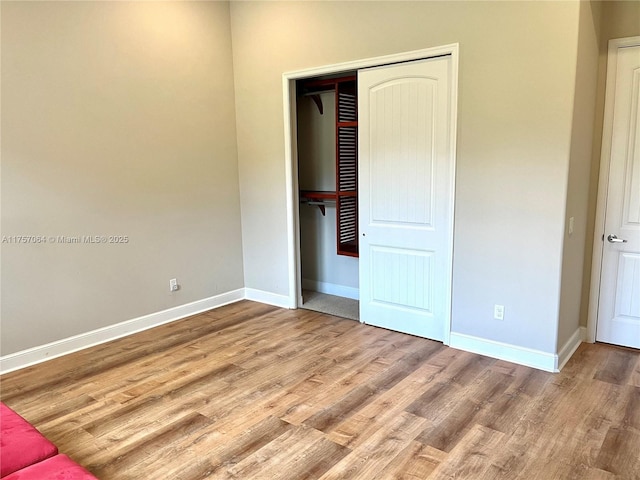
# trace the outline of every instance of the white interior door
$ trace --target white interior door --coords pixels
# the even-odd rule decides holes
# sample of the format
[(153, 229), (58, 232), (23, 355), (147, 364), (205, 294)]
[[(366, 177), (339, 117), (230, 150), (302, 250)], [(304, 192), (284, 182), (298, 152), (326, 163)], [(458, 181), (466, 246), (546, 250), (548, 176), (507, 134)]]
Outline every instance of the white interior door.
[(451, 296), (453, 217), (454, 163), (451, 121), (451, 56), (445, 56), (431, 59), (360, 70), (358, 74), (359, 122), (359, 147), (360, 320), (366, 323), (441, 341), (449, 329)]
[(608, 68), (615, 68), (615, 75), (608, 75), (607, 92), (607, 102), (613, 101), (609, 176), (607, 193), (600, 288), (596, 340), (640, 349), (640, 46), (626, 46), (610, 51)]

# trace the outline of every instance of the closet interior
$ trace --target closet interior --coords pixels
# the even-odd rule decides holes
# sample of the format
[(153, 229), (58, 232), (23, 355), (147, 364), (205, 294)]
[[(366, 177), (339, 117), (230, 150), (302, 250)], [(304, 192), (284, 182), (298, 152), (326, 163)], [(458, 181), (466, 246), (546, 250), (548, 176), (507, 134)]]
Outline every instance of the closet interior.
[(357, 169), (358, 159), (357, 144), (358, 138), (357, 79), (355, 71), (337, 76), (299, 80), (296, 86), (298, 163), (300, 245), (303, 300), (302, 307), (358, 320), (358, 200)]

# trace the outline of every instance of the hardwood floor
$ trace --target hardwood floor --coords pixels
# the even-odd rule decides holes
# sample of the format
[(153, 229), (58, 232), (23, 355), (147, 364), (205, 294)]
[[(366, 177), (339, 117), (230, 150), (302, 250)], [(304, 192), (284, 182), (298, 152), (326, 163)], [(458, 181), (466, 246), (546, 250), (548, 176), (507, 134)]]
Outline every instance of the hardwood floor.
[(552, 374), (449, 348), (442, 344), (305, 310), (290, 311), (244, 301), (5, 375), (0, 380), (2, 400), (30, 421), (67, 454), (103, 480), (130, 479), (504, 479), (640, 479), (640, 352), (597, 344), (583, 344), (560, 374)]

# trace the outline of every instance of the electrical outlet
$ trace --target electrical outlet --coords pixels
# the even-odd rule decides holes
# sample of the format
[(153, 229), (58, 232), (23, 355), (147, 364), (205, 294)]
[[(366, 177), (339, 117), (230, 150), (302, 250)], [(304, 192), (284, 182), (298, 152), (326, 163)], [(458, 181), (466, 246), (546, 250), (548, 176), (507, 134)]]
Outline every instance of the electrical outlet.
[(504, 320), (504, 313), (505, 307), (502, 305), (496, 305), (498, 304), (494, 305), (494, 319), (500, 320)]
[(177, 282), (177, 279), (173, 278), (175, 279), (170, 279), (170, 291), (173, 292), (179, 290), (179, 286)]

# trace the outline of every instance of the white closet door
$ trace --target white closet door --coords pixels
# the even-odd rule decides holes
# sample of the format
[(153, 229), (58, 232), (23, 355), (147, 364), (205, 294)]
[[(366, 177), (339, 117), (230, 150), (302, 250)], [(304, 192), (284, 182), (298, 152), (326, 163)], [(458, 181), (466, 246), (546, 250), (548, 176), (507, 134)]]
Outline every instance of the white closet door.
[(365, 323), (442, 341), (449, 328), (451, 297), (454, 163), (451, 148), (450, 108), (451, 104), (451, 56), (361, 70), (358, 74), (359, 132), (360, 319)]

